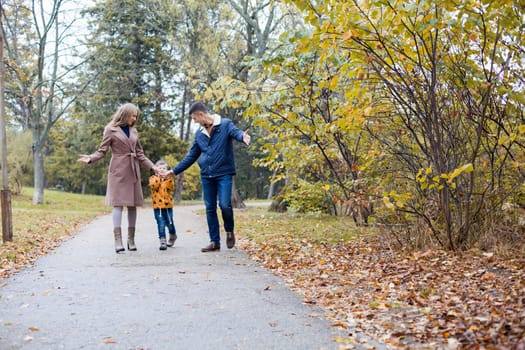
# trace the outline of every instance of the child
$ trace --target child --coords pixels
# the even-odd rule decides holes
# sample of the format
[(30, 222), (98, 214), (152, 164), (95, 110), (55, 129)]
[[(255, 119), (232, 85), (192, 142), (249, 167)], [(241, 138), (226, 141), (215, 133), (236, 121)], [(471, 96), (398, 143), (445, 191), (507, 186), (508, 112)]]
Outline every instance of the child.
[[(160, 250), (165, 250), (169, 247), (173, 246), (177, 237), (175, 227), (173, 221), (173, 200), (174, 182), (172, 177), (162, 177), (158, 175), (152, 175), (149, 180), (149, 185), (152, 192), (152, 205), (154, 209), (154, 214), (157, 224), (160, 243)], [(154, 165), (158, 168), (167, 171), (168, 165), (164, 160), (160, 160)], [(169, 240), (167, 243), (165, 229), (167, 226), (169, 233)]]

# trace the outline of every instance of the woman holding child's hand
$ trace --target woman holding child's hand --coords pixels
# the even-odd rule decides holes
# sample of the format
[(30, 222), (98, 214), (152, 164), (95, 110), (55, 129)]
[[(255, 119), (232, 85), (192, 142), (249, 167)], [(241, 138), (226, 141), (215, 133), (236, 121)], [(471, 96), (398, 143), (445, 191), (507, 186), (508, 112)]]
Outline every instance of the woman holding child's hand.
[(102, 141), (97, 151), (89, 155), (80, 155), (78, 161), (87, 164), (95, 162), (103, 158), (110, 148), (112, 152), (111, 160), (109, 165), (105, 204), (113, 207), (113, 230), (115, 242), (115, 251), (119, 253), (125, 250), (122, 241), (121, 227), (123, 207), (127, 206), (128, 220), (128, 237), (127, 246), (129, 251), (137, 251), (135, 243), (136, 207), (143, 205), (143, 195), (141, 183), (140, 165), (157, 173), (162, 172), (144, 154), (135, 126), (139, 112), (138, 108), (129, 102), (120, 107), (112, 117), (111, 122), (105, 127)]

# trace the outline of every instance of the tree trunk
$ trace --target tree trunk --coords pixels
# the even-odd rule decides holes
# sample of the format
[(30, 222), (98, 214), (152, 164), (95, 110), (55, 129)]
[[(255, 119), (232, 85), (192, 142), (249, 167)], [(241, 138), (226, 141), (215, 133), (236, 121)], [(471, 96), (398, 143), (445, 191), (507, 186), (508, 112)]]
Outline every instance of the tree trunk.
[(274, 178), (277, 174), (277, 168), (275, 169), (274, 170), (271, 178), (269, 190), (268, 194), (267, 199), (270, 200), (273, 198), (275, 191), (276, 184), (273, 180)]
[(246, 206), (241, 197), (236, 189), (235, 182), (235, 175), (232, 179), (232, 191), (231, 195), (232, 199), (232, 207), (234, 208), (241, 209), (246, 207)]
[(44, 204), (44, 181), (45, 177), (44, 170), (44, 156), (42, 150), (42, 146), (38, 144), (33, 144), (33, 154), (34, 176), (34, 185), (33, 204)]
[(184, 178), (184, 171), (177, 176), (175, 189), (174, 198), (176, 202), (181, 202), (182, 200), (182, 194)]

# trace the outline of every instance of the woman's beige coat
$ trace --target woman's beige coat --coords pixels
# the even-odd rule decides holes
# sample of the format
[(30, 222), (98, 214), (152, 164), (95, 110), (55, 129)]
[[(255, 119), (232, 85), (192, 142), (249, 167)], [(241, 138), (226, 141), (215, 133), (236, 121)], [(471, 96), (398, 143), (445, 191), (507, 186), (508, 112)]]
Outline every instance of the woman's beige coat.
[(103, 139), (97, 151), (90, 155), (90, 163), (103, 158), (110, 148), (112, 152), (112, 155), (108, 171), (108, 177), (105, 204), (109, 206), (139, 206), (143, 205), (143, 195), (141, 183), (140, 164), (150, 171), (155, 165), (144, 155), (143, 150), (138, 137), (138, 131), (133, 127), (129, 127), (130, 135), (129, 139), (121, 128), (110, 123), (104, 128)]

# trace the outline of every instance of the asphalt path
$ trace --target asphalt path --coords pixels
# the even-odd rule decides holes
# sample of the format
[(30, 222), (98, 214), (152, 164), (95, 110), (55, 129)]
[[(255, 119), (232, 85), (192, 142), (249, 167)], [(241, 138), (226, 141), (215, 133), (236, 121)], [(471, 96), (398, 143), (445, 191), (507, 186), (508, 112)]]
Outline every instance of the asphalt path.
[[(136, 240), (138, 251), (115, 254), (113, 244), (111, 215), (106, 215), (93, 221), (51, 253), (37, 260), (35, 266), (24, 270), (11, 277), (0, 281), (0, 349), (212, 349), (216, 350), (227, 349), (339, 349), (341, 344), (333, 341), (337, 337), (345, 337), (344, 330), (332, 326), (321, 309), (303, 304), (301, 298), (289, 290), (281, 280), (254, 262), (239, 248), (227, 249), (224, 238), (220, 252), (201, 253), (200, 248), (209, 242), (204, 217), (196, 211), (202, 206), (176, 206), (173, 211), (179, 238), (173, 248), (160, 252), (153, 213), (150, 208), (139, 208)], [(123, 232), (127, 231), (125, 214)]]

